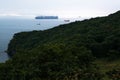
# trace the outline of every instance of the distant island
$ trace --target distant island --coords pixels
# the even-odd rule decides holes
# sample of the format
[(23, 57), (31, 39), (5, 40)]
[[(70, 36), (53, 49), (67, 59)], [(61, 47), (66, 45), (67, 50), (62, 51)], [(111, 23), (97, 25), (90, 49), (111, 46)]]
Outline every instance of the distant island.
[(36, 16), (35, 19), (58, 19), (58, 16)]

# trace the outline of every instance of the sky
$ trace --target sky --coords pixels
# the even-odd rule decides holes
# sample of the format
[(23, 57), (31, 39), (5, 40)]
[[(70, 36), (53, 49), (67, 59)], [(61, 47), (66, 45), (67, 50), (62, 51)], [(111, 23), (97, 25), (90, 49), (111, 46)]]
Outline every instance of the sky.
[(0, 0), (0, 16), (15, 16), (20, 17), (22, 16), (27, 17), (31, 17), (41, 15), (56, 15), (62, 17), (90, 17), (105, 16), (111, 13), (113, 13), (119, 10), (120, 10), (120, 0)]

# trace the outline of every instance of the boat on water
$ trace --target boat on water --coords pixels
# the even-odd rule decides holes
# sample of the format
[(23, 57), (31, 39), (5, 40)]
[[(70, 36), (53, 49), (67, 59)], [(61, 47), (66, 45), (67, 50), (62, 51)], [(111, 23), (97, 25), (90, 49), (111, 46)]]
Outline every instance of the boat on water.
[(41, 25), (39, 22), (37, 25)]
[(58, 19), (58, 16), (38, 16), (36, 17), (34, 18), (36, 19)]
[(66, 22), (70, 22), (70, 20), (63, 20)]

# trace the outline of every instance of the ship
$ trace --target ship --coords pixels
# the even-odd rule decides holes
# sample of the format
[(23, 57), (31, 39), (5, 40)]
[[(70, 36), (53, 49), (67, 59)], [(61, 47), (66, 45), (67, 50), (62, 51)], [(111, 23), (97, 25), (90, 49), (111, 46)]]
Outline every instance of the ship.
[(58, 19), (58, 16), (38, 16), (36, 17), (34, 18), (36, 19)]
[(63, 20), (66, 22), (70, 22), (70, 20)]

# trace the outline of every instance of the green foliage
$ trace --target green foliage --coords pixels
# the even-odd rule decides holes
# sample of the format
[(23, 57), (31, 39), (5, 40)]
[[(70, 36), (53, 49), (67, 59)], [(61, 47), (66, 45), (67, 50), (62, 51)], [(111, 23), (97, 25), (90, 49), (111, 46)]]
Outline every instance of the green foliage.
[(109, 60), (115, 59), (120, 57), (120, 23), (120, 11), (117, 12), (117, 13), (109, 15), (110, 16), (104, 17), (93, 18), (91, 19), (82, 21), (78, 21), (68, 24), (58, 26), (48, 30), (40, 31), (23, 32), (15, 34), (13, 38), (10, 42), (8, 46), (8, 53), (12, 58), (5, 63), (4, 64), (0, 64), (0, 80), (102, 80), (103, 76), (100, 72), (99, 69), (93, 62), (96, 58), (106, 58)]
[(73, 44), (78, 46), (79, 47), (83, 46), (87, 48), (92, 51), (92, 53), (95, 57), (99, 58), (108, 57), (109, 59), (109, 54), (110, 50), (113, 50), (119, 53), (113, 56), (120, 56), (120, 23), (119, 17), (120, 19), (120, 12), (118, 11), (117, 13), (113, 14), (110, 15), (106, 17), (101, 17), (95, 18), (89, 19), (91, 20), (78, 21), (68, 24), (58, 26), (51, 29), (46, 30), (42, 31), (40, 31), (24, 32), (15, 34), (9, 45), (8, 50), (8, 54), (11, 56), (17, 52), (22, 51), (28, 51), (45, 44), (50, 43), (60, 43), (64, 44), (68, 46)]
[(109, 79), (114, 80), (120, 80), (120, 65), (119, 68), (113, 69), (112, 70), (107, 72), (106, 74), (108, 75)]
[[(96, 67), (92, 62), (94, 61), (94, 57), (92, 56), (91, 51), (82, 46), (83, 47), (78, 47), (74, 45), (67, 46), (63, 44), (53, 44), (51, 43), (47, 44), (40, 46), (35, 49), (30, 51), (31, 52), (26, 52), (22, 51), (22, 53), (20, 52), (16, 53), (15, 56), (11, 57), (13, 58), (7, 62), (6, 65), (10, 64), (7, 68), (8, 70), (6, 74), (3, 70), (2, 73), (5, 73), (5, 76), (9, 76), (9, 80), (32, 80), (36, 79), (41, 80), (77, 80), (81, 79), (82, 80), (90, 80), (90, 78), (93, 79), (99, 80), (101, 79), (101, 75), (98, 71)], [(5, 68), (3, 67), (1, 66), (0, 70), (3, 68), (4, 71)], [(5, 79), (6, 79), (6, 77), (2, 78)], [(3, 74), (0, 75), (3, 76)], [(3, 79), (1, 78), (0, 78), (1, 80)], [(8, 67), (11, 66), (10, 68)], [(8, 75), (9, 74), (11, 75)]]

